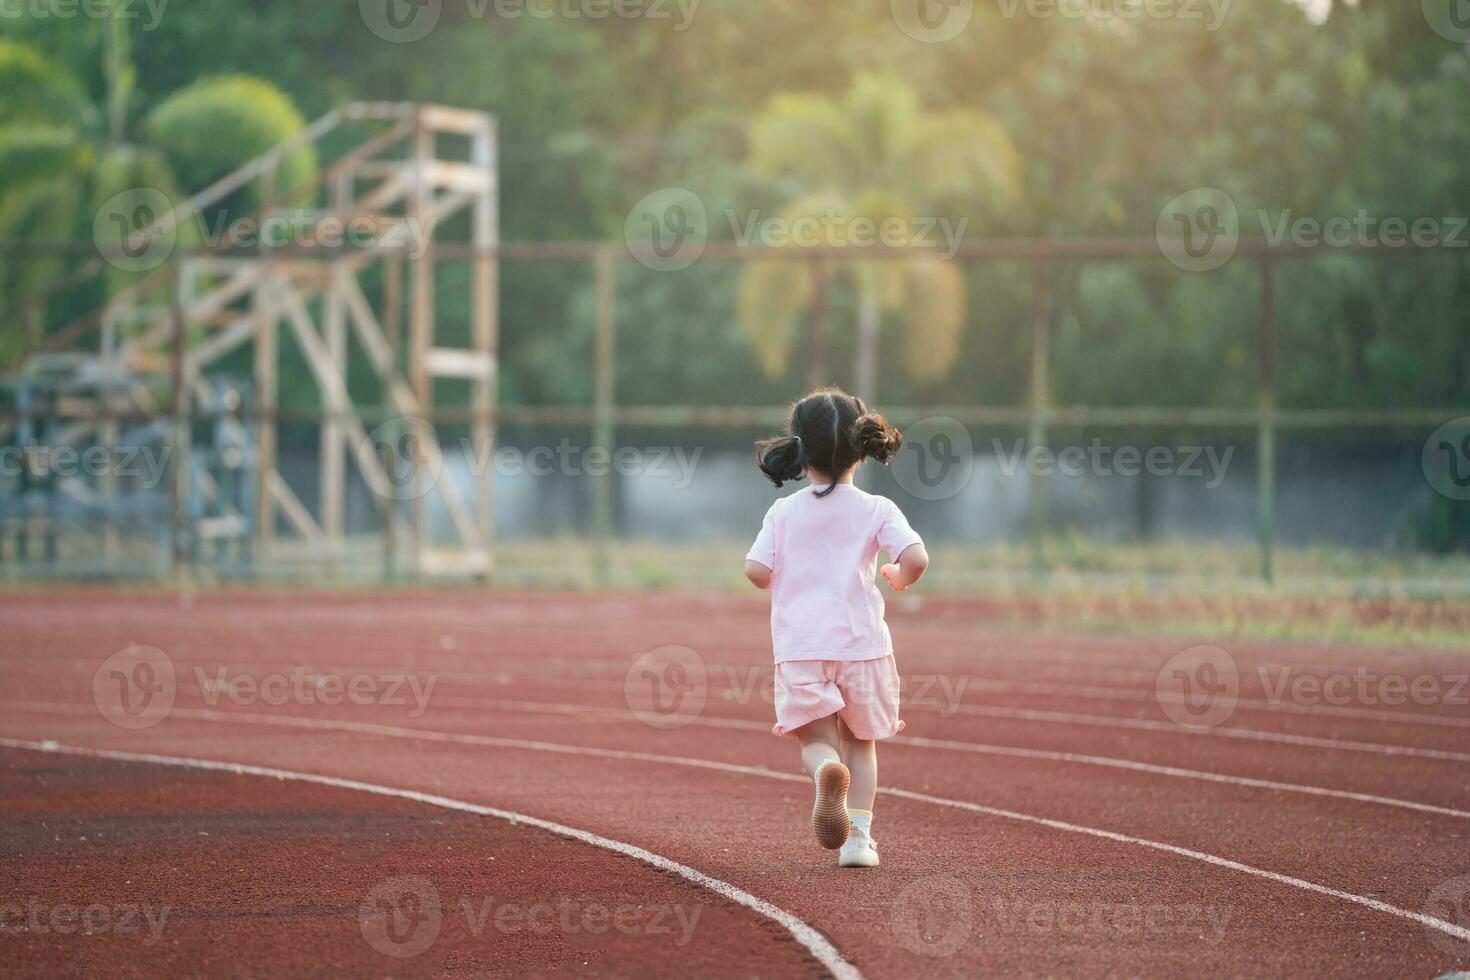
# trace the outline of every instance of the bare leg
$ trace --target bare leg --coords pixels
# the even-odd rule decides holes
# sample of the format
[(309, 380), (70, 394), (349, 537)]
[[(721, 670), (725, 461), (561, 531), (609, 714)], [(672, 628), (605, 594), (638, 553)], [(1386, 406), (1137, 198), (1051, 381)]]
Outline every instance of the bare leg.
[(796, 730), (796, 734), (801, 744), (801, 756), (803, 767), (809, 776), (814, 776), (819, 766), (824, 762), (833, 760), (841, 761), (839, 722), (836, 714), (809, 723)]
[(870, 812), (875, 802), (877, 783), (876, 741), (857, 739), (842, 721), (838, 718), (839, 736), (839, 748), (841, 760), (849, 769), (851, 774), (851, 784), (848, 797), (849, 807)]
[(839, 866), (844, 868), (861, 867), (875, 867), (880, 863), (871, 832), (873, 817), (872, 809), (876, 794), (877, 765), (875, 740), (857, 739), (849, 728), (839, 720), (839, 746), (843, 763), (849, 770), (848, 817), (850, 822), (849, 835), (839, 856)]
[(850, 820), (846, 801), (850, 780), (847, 768), (841, 763), (840, 746), (841, 738), (836, 717), (830, 716), (804, 726), (796, 731), (802, 746), (801, 752), (804, 769), (814, 777), (815, 798), (812, 815), (812, 827), (817, 843), (828, 849), (838, 849), (847, 841), (850, 830)]

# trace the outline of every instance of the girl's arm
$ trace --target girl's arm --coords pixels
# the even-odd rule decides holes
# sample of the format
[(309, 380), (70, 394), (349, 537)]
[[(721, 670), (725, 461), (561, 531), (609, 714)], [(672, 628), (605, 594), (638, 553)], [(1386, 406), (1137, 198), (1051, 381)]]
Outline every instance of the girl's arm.
[(928, 569), (929, 559), (923, 544), (914, 544), (904, 550), (896, 563), (885, 564), (881, 569), (881, 573), (895, 592), (902, 592), (921, 578)]
[(758, 588), (764, 590), (770, 587), (772, 576), (772, 570), (760, 562), (747, 559), (745, 563), (745, 573), (750, 582)]

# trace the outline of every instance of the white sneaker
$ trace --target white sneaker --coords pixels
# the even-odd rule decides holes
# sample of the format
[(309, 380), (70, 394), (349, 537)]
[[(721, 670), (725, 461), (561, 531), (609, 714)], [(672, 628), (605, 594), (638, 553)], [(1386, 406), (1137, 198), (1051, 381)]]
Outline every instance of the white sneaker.
[(839, 854), (839, 867), (874, 867), (879, 865), (879, 857), (875, 841), (860, 827), (854, 824), (850, 829), (849, 835)]
[(812, 819), (812, 828), (817, 842), (826, 849), (839, 849), (848, 839), (850, 821), (847, 809), (846, 798), (850, 783), (850, 773), (846, 766), (834, 760), (821, 763), (814, 777), (816, 791)]

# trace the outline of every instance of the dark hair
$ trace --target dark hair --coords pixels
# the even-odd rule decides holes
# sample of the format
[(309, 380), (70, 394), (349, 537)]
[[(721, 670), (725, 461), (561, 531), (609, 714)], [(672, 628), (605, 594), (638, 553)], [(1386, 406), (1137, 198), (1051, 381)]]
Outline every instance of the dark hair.
[(902, 434), (877, 413), (869, 413), (863, 401), (836, 388), (822, 388), (809, 394), (793, 405), (787, 435), (757, 442), (756, 451), (759, 468), (778, 489), (786, 482), (800, 480), (809, 466), (826, 475), (834, 482), (816, 496), (825, 496), (831, 493), (841, 475), (858, 462), (870, 458), (886, 464), (902, 446)]

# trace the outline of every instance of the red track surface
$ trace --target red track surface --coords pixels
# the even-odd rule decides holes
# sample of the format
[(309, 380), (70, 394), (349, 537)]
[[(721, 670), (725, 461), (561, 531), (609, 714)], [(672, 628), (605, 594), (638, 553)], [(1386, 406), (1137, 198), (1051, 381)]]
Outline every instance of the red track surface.
[[(1193, 641), (1019, 634), (986, 629), (979, 604), (928, 601), (891, 615), (908, 696), (906, 737), (883, 746), (876, 823), (883, 867), (843, 872), (807, 838), (810, 791), (797, 772), (793, 743), (770, 736), (768, 634), (759, 598), (475, 593), (217, 593), (195, 596), (69, 592), (0, 595), (0, 738), (264, 766), (428, 794), (525, 815), (639, 847), (768, 902), (819, 931), (862, 976), (1090, 975), (1436, 975), (1470, 965), (1470, 725), (1470, 654), (1228, 643), (1240, 671), (1240, 702), (1219, 727), (1198, 733), (1176, 725), (1155, 695), (1160, 666)], [(0, 752), (0, 961), (6, 974), (466, 975), (822, 975), (820, 960), (779, 922), (666, 869), (523, 823), (333, 786), (14, 748)], [(153, 726), (134, 731), (114, 724), (122, 688), (98, 669), (129, 643), (161, 649), (174, 669), (173, 708)], [(641, 721), (651, 688), (636, 658), (667, 644), (694, 650), (684, 683), (707, 677), (707, 702), (676, 702), (691, 724), (665, 729)], [(1284, 667), (1292, 678), (1369, 677), (1338, 706), (1306, 693), (1274, 697)], [(1433, 679), (1436, 694), (1399, 704), (1390, 677)], [(328, 677), (357, 678), (358, 703), (322, 704)], [(238, 679), (285, 675), (267, 700)], [(93, 905), (93, 936), (65, 926)], [(208, 689), (223, 670), (237, 696)], [(135, 908), (134, 930), (117, 928), (125, 908)]]

